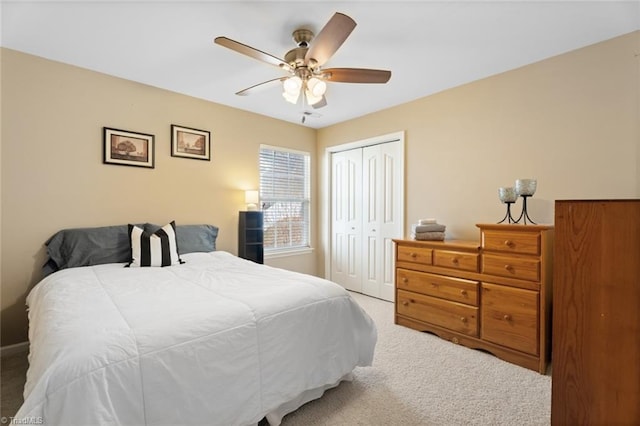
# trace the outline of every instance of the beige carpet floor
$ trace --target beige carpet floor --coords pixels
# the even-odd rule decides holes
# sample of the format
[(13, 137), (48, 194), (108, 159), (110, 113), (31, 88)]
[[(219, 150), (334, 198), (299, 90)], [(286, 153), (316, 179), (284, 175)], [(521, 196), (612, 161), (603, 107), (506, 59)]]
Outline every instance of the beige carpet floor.
[[(282, 426), (336, 426), (351, 425), (374, 426), (408, 426), (517, 425), (521, 426), (550, 424), (551, 374), (543, 375), (503, 361), (489, 354), (456, 345), (429, 334), (419, 332), (393, 324), (393, 304), (354, 293), (354, 297), (376, 322), (379, 334), (373, 366), (356, 369), (353, 382), (345, 382), (330, 390), (320, 399), (309, 403), (284, 418)], [(2, 359), (2, 386), (0, 395), (2, 416), (12, 416), (22, 402), (22, 391), (27, 364), (25, 354)]]

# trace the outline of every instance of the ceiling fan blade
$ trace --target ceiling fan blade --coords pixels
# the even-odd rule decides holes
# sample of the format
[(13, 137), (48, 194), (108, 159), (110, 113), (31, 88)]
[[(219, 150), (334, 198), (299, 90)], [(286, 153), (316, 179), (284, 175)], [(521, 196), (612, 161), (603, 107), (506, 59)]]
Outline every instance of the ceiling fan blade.
[(384, 83), (388, 82), (391, 76), (391, 71), (384, 70), (353, 68), (332, 68), (328, 69), (322, 69), (322, 76), (331, 82), (360, 83)]
[(344, 42), (356, 26), (356, 22), (347, 15), (340, 13), (335, 13), (313, 40), (310, 47), (305, 56), (305, 62), (315, 61), (319, 65), (323, 65), (338, 49)]
[(322, 99), (315, 104), (311, 105), (313, 107), (311, 108), (318, 109), (327, 106), (326, 96), (322, 96)]
[(246, 96), (260, 91), (268, 88), (275, 85), (274, 83), (283, 81), (289, 77), (282, 77), (262, 82), (247, 88), (240, 91), (236, 92), (236, 95), (242, 96)]
[(228, 48), (237, 52), (261, 61), (281, 68), (287, 70), (291, 68), (285, 61), (274, 56), (244, 44), (222, 36), (214, 39), (215, 43)]

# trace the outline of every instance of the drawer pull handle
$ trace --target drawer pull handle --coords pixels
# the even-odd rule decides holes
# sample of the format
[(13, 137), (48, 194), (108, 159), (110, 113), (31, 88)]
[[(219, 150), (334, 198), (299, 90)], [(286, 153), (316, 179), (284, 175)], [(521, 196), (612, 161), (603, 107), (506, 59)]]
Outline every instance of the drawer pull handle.
[(410, 252), (410, 257), (415, 258), (417, 257), (417, 253), (413, 252), (411, 254)]
[(461, 290), (461, 295), (465, 296), (467, 295), (467, 291), (465, 290)]
[(510, 271), (508, 272), (513, 272), (514, 268), (512, 265), (507, 264), (507, 265), (504, 266), (505, 270)]
[(453, 264), (458, 265), (459, 263), (459, 259), (457, 258), (453, 258), (452, 261)]
[(504, 320), (507, 321), (511, 321), (512, 318), (511, 317), (509, 314), (505, 314), (503, 317)]
[(514, 245), (513, 241), (509, 240), (505, 240), (504, 244), (509, 247), (513, 247)]
[(436, 288), (434, 287), (438, 287), (438, 284), (433, 282), (431, 283), (432, 287)]
[(409, 302), (405, 300), (406, 301), (402, 301), (402, 305), (404, 306), (408, 306), (409, 304)]
[(467, 323), (467, 318), (465, 317), (461, 317), (461, 321), (464, 323)]
[(409, 280), (407, 279), (409, 278), (403, 277), (402, 280), (403, 283), (408, 283)]

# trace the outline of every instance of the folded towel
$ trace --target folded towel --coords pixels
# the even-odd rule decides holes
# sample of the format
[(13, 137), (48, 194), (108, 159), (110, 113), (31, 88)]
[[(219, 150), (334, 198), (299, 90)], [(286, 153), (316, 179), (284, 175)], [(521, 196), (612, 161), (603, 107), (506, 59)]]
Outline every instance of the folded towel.
[(434, 224), (427, 224), (423, 225), (417, 224), (413, 224), (411, 229), (413, 233), (430, 232), (444, 232), (447, 226), (436, 223), (432, 223)]
[(413, 239), (419, 241), (443, 241), (445, 238), (445, 233), (443, 232), (421, 232), (423, 233), (418, 233), (412, 234)]
[(420, 219), (418, 222), (419, 225), (435, 224), (436, 223), (436, 219), (428, 218), (430, 219)]

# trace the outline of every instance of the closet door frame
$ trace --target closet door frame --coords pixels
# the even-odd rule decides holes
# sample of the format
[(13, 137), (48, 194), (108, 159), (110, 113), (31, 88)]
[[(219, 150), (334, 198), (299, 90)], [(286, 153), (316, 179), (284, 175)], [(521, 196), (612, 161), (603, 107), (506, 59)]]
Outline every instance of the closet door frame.
[[(404, 168), (405, 160), (405, 138), (404, 131), (400, 131), (347, 143), (326, 148), (325, 153), (326, 164), (325, 173), (325, 183), (327, 190), (326, 200), (329, 201), (325, 204), (323, 216), (326, 218), (324, 225), (324, 234), (326, 243), (324, 246), (325, 270), (325, 277), (330, 279), (332, 275), (332, 237), (333, 233), (332, 226), (332, 184), (332, 154), (334, 153), (386, 143), (399, 141), (400, 145), (401, 155), (400, 153), (401, 185), (402, 189), (398, 195), (400, 199), (399, 203), (401, 210), (398, 215), (400, 217), (401, 227), (404, 231), (405, 215), (405, 205), (404, 196), (405, 186), (404, 182), (405, 174)], [(404, 235), (398, 235), (401, 239)]]

